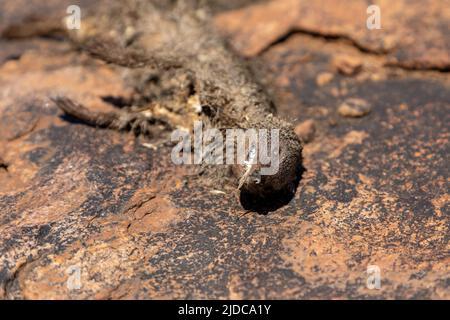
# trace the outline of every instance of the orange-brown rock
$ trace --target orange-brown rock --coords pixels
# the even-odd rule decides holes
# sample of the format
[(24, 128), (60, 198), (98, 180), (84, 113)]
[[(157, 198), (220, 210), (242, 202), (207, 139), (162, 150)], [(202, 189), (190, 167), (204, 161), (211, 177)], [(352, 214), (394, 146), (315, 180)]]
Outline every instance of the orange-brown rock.
[(428, 0), (413, 1), (407, 0), (396, 1), (382, 0), (372, 1), (370, 5), (376, 5), (380, 8), (381, 18), (381, 29), (367, 29), (366, 22), (370, 15), (367, 13), (368, 3), (363, 0), (346, 1), (330, 0), (309, 1), (305, 0), (273, 0), (219, 14), (216, 19), (216, 26), (229, 38), (236, 49), (242, 54), (249, 57), (258, 55), (273, 44), (283, 40), (289, 35), (295, 32), (328, 38), (336, 38), (351, 43), (364, 51), (387, 54), (387, 63), (410, 69), (435, 69), (448, 70), (450, 66), (448, 23), (450, 19), (450, 10), (448, 4), (444, 1)]

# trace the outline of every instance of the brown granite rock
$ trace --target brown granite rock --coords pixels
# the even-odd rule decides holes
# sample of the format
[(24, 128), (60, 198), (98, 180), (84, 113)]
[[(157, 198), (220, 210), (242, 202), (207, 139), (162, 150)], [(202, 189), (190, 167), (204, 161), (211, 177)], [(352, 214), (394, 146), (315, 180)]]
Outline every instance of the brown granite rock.
[(340, 105), (339, 104), (338, 110), (337, 110), (339, 114), (340, 115), (344, 117), (361, 117), (366, 115), (370, 113), (372, 108), (371, 107), (369, 103), (365, 100), (357, 98), (350, 98), (346, 100)]
[(379, 7), (381, 15), (381, 29), (370, 29), (366, 27), (366, 23), (371, 14), (367, 12), (369, 4), (363, 0), (344, 1), (334, 0), (309, 1), (303, 0), (274, 0), (267, 3), (263, 3), (223, 13), (217, 16), (216, 25), (231, 41), (235, 48), (242, 54), (249, 57), (257, 55), (266, 50), (273, 44), (285, 40), (289, 35), (297, 32), (332, 39), (339, 39), (351, 43), (363, 51), (387, 55), (389, 64), (411, 69), (433, 69), (448, 70), (450, 66), (450, 41), (448, 35), (450, 16), (449, 4), (445, 1), (431, 0), (403, 0), (399, 1), (379, 0), (369, 3)]
[(355, 75), (356, 74), (362, 70), (363, 64), (360, 58), (359, 57), (343, 55), (339, 55), (334, 58), (333, 63), (334, 67), (338, 70), (337, 71), (344, 75), (351, 76)]
[(316, 129), (314, 120), (309, 119), (299, 124), (295, 127), (295, 132), (303, 142), (307, 143), (311, 141), (313, 139), (315, 132)]
[(332, 73), (328, 72), (323, 72), (319, 74), (318, 74), (316, 78), (316, 81), (317, 85), (322, 86), (327, 84), (332, 80), (334, 76)]

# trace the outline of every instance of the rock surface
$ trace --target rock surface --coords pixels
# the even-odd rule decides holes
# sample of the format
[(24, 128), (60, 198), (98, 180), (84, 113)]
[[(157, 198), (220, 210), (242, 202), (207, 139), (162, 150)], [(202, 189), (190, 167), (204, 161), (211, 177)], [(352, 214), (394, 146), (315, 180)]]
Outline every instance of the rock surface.
[[(304, 148), (304, 173), (295, 197), (285, 206), (265, 215), (245, 213), (234, 194), (206, 188), (194, 179), (189, 179), (190, 168), (173, 165), (170, 159), (170, 147), (148, 148), (146, 140), (129, 134), (93, 128), (64, 117), (47, 97), (61, 92), (93, 108), (107, 110), (112, 97), (128, 98), (132, 93), (122, 79), (127, 70), (107, 65), (74, 50), (64, 40), (44, 38), (0, 41), (0, 298), (18, 298), (79, 299), (154, 298), (310, 299), (315, 298), (450, 298), (449, 213), (449, 167), (450, 79), (447, 72), (405, 70), (410, 69), (437, 69), (449, 71), (448, 27), (448, 7), (441, 7), (445, 1), (429, 1), (424, 14), (422, 1), (381, 1), (383, 30), (370, 32), (365, 27), (366, 1), (352, 1), (343, 8), (338, 1), (322, 6), (319, 1), (277, 0), (278, 6), (269, 1), (216, 15), (218, 25), (243, 55), (249, 56), (256, 75), (273, 95), (280, 115), (299, 124), (309, 120), (314, 122), (315, 136)], [(338, 105), (350, 98), (364, 99), (373, 107), (369, 115), (359, 118), (338, 117)], [(337, 55), (357, 57), (364, 65), (354, 76), (341, 75), (332, 64)], [(1, 28), (28, 15), (29, 6), (18, 6), (8, 11), (2, 10)], [(366, 288), (368, 265), (377, 265), (382, 273), (380, 290)], [(317, 83), (317, 74), (332, 73), (326, 82)], [(290, 30), (303, 30), (308, 32), (295, 32), (278, 42)], [(302, 7), (300, 18), (295, 6)], [(277, 18), (291, 11), (284, 19)]]
[(365, 100), (356, 98), (350, 98), (346, 100), (338, 107), (338, 112), (340, 116), (347, 117), (361, 117), (366, 115), (370, 113), (371, 111), (371, 107), (369, 103)]
[(450, 7), (448, 1), (425, 0), (402, 0), (394, 2), (387, 0), (372, 1), (371, 5), (377, 5), (380, 9), (380, 29), (370, 29), (366, 27), (369, 16), (367, 2), (357, 0), (344, 2), (337, 0), (321, 0), (317, 1), (295, 0), (273, 0), (267, 3), (258, 4), (219, 15), (216, 20), (217, 26), (229, 37), (233, 40), (234, 46), (241, 54), (251, 57), (265, 51), (271, 44), (282, 41), (293, 33), (300, 33), (332, 39), (340, 39), (350, 43), (362, 50), (367, 52), (387, 54), (389, 64), (400, 66), (412, 69), (435, 69), (448, 70), (450, 66), (450, 41), (448, 35), (448, 22), (450, 18)]

